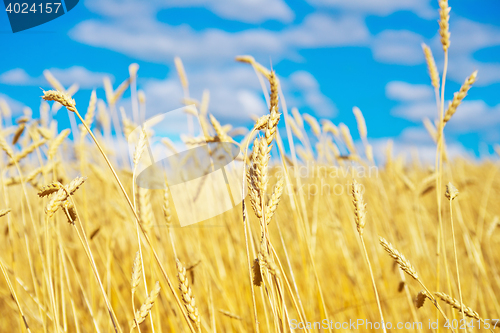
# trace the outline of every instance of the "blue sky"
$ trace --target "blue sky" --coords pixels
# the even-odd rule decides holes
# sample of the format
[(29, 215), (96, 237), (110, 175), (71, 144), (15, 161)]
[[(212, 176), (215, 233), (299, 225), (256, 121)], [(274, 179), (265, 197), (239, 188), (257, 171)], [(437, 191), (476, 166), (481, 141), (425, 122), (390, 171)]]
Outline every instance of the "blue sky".
[[(210, 111), (222, 121), (238, 126), (251, 126), (250, 114), (262, 114), (266, 112), (264, 99), (256, 76), (250, 66), (233, 61), (236, 55), (249, 54), (268, 67), (272, 64), (281, 80), (288, 107), (295, 106), (301, 111), (348, 125), (354, 138), (358, 138), (352, 107), (357, 105), (365, 115), (369, 138), (377, 151), (382, 151), (388, 139), (394, 139), (395, 152), (406, 152), (417, 146), (423, 156), (433, 156), (434, 146), (422, 123), (423, 117), (435, 118), (437, 113), (421, 47), (422, 41), (431, 46), (439, 69), (442, 69), (442, 50), (439, 45), (437, 0), (309, 0), (285, 2), (281, 0), (194, 0), (150, 1), (86, 0), (79, 3), (73, 10), (53, 21), (26, 31), (12, 34), (5, 11), (0, 14), (0, 34), (3, 60), (0, 64), (0, 98), (5, 98), (13, 110), (20, 113), (24, 106), (30, 107), (36, 115), (40, 104), (41, 88), (50, 88), (41, 73), (47, 68), (67, 87), (77, 81), (81, 88), (74, 96), (79, 106), (85, 110), (92, 88), (98, 88), (98, 97), (103, 98), (102, 79), (106, 75), (111, 77), (115, 87), (128, 76), (128, 64), (139, 63), (139, 88), (145, 91), (149, 115), (181, 107), (182, 92), (173, 61), (174, 56), (181, 56), (187, 72), (192, 96), (199, 99), (204, 89), (209, 89), (211, 94)], [(450, 23), (451, 37), (449, 72), (446, 99), (451, 99), (467, 76), (478, 69), (477, 82), (446, 128), (448, 147), (453, 154), (467, 153), (482, 157), (492, 153), (492, 145), (500, 142), (500, 2), (496, 0), (467, 1), (463, 0), (449, 0), (452, 8)], [(66, 115), (58, 113), (59, 130), (69, 126)], [(130, 113), (130, 104), (123, 104)]]

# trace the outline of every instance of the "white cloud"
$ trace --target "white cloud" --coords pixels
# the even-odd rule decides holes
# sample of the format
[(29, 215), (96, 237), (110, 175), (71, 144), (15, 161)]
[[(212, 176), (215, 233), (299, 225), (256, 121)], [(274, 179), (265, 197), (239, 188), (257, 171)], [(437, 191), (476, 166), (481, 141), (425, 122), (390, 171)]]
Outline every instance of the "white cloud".
[[(78, 83), (83, 88), (92, 88), (102, 86), (103, 78), (108, 74), (102, 73), (98, 73), (92, 72), (81, 66), (74, 66), (66, 69), (52, 68), (49, 70), (63, 86), (67, 88), (74, 83)], [(48, 84), (43, 75), (36, 77), (31, 77), (23, 68), (15, 68), (0, 75), (0, 83), (14, 85), (28, 85), (32, 86), (34, 85), (45, 86)]]
[[(500, 28), (495, 26), (472, 21), (459, 17), (455, 17), (450, 24), (451, 38), (451, 45), (449, 51), (448, 79), (460, 83), (476, 69), (479, 73), (475, 86), (483, 86), (500, 81), (500, 64), (496, 62), (485, 62), (479, 61), (474, 58), (476, 52), (485, 48), (500, 45)], [(398, 30), (385, 30), (372, 37), (371, 44), (375, 60), (385, 63), (408, 65), (415, 65), (425, 63), (423, 54), (420, 44), (425, 41), (424, 37), (412, 31)], [(438, 64), (438, 68), (442, 69), (443, 65), (442, 49), (439, 34), (436, 34), (430, 43), (434, 52), (434, 56)]]
[[(500, 28), (495, 26), (476, 22), (459, 17), (455, 19), (450, 23), (451, 39), (449, 54), (448, 78), (458, 83), (462, 83), (474, 70), (478, 70), (478, 77), (475, 86), (483, 86), (500, 81), (500, 65), (498, 61), (494, 62), (485, 62), (479, 61), (474, 58), (474, 54), (481, 49), (500, 45)], [(435, 56), (439, 61), (439, 67), (442, 68), (442, 60), (441, 43), (437, 34), (432, 41), (433, 50), (438, 50), (441, 52), (435, 52)]]
[(437, 12), (430, 5), (428, 0), (380, 0), (376, 1), (370, 0), (351, 0), (347, 1), (343, 0), (309, 0), (310, 3), (314, 5), (338, 8), (345, 10), (354, 11), (366, 14), (388, 15), (394, 12), (403, 10), (412, 11), (425, 18), (432, 18), (436, 16)]
[(65, 69), (53, 68), (48, 70), (66, 87), (68, 87), (74, 83), (78, 83), (80, 87), (87, 88), (93, 88), (101, 86), (103, 82), (103, 78), (106, 76), (112, 77), (111, 75), (104, 73), (92, 72), (85, 68), (80, 66), (75, 66)]
[(343, 17), (336, 19), (328, 16), (317, 14), (310, 14), (300, 25), (290, 27), (280, 31), (273, 31), (256, 28), (233, 33), (217, 29), (206, 29), (202, 31), (196, 31), (188, 26), (173, 26), (135, 16), (130, 20), (110, 21), (88, 20), (78, 24), (70, 31), (70, 36), (77, 41), (94, 46), (106, 48), (145, 60), (156, 62), (167, 62), (175, 56), (181, 56), (184, 61), (208, 61), (222, 63), (232, 61), (236, 55), (245, 54), (251, 54), (256, 57), (279, 59), (289, 56), (294, 56), (299, 49), (305, 48), (328, 47), (343, 45), (356, 45), (367, 44), (369, 37), (369, 33), (361, 18), (353, 17)]
[(401, 101), (411, 101), (428, 100), (434, 98), (434, 92), (430, 85), (412, 84), (406, 82), (398, 81), (391, 81), (386, 86), (386, 96), (391, 99)]
[[(253, 69), (246, 65), (236, 65), (223, 69), (204, 69), (190, 73), (188, 69), (188, 77), (190, 88), (190, 95), (200, 101), (203, 91), (207, 88), (210, 92), (210, 102), (208, 112), (213, 114), (223, 123), (230, 123), (235, 126), (252, 124), (251, 115), (259, 116), (268, 112), (263, 93), (261, 87)], [(280, 77), (280, 79), (288, 107), (310, 107), (318, 116), (333, 116), (336, 110), (331, 100), (324, 96), (319, 89), (319, 85), (309, 72), (300, 71), (292, 74), (288, 77)], [(183, 95), (180, 83), (176, 73), (172, 72), (165, 80), (150, 79), (141, 87), (145, 91), (148, 117), (161, 113), (176, 109), (182, 106), (181, 100)], [(125, 100), (121, 103), (130, 110), (130, 100)]]
[(495, 26), (476, 22), (463, 18), (457, 18), (450, 23), (451, 40), (450, 47), (450, 56), (453, 52), (460, 53), (469, 52), (480, 49), (482, 48), (500, 44), (500, 28)]
[[(500, 105), (490, 106), (481, 100), (475, 100), (469, 101), (465, 100), (460, 104), (455, 113), (445, 127), (445, 132), (453, 136), (470, 133), (478, 133), (481, 140), (488, 142), (496, 142), (500, 140), (500, 133), (497, 132), (500, 127)], [(417, 123), (421, 123), (422, 119), (426, 117), (432, 120), (439, 118), (436, 104), (431, 98), (428, 100), (404, 103), (392, 109), (391, 114)], [(446, 101), (445, 107), (449, 104)]]
[(245, 21), (243, 22), (257, 23), (269, 20), (277, 20), (285, 22), (289, 22), (293, 19), (294, 14), (284, 1), (280, 0), (213, 0), (209, 1), (195, 0), (185, 1), (187, 0), (177, 0), (170, 3), (173, 6), (205, 6), (221, 17), (231, 19)]
[[(370, 142), (373, 146), (374, 154), (376, 161), (380, 163), (386, 161), (386, 152), (389, 139), (393, 141), (393, 158), (400, 156), (404, 157), (406, 162), (410, 162), (414, 156), (418, 157), (419, 161), (432, 166), (435, 160), (436, 146), (427, 132), (424, 127), (408, 127), (402, 131), (400, 135), (395, 137), (389, 138), (372, 139)], [(462, 144), (452, 140), (448, 140), (446, 146), (448, 157), (453, 158), (461, 156), (462, 157), (474, 158), (473, 152), (467, 151)]]
[(500, 105), (492, 106), (494, 107), (488, 106), (483, 100), (474, 100), (472, 101), (463, 101), (455, 113), (445, 127), (445, 131), (449, 131), (455, 133), (471, 133), (478, 132), (480, 136), (485, 140), (493, 140), (498, 141), (500, 138), (498, 131), (500, 127)]
[(416, 33), (405, 30), (385, 30), (373, 37), (372, 46), (374, 57), (377, 60), (384, 63), (388, 63), (408, 65), (414, 65), (422, 63), (424, 59), (423, 53), (420, 45), (423, 41), (423, 37)]
[[(222, 70), (207, 69), (187, 74), (190, 85), (190, 95), (199, 100), (204, 90), (209, 88), (210, 96), (209, 113), (213, 113), (222, 123), (243, 124), (250, 122), (251, 114), (263, 115), (267, 108), (258, 81), (253, 70), (250, 66), (235, 66)], [(182, 106), (181, 101), (183, 94), (176, 72), (172, 72), (170, 76), (163, 80), (147, 80), (143, 87), (146, 95), (148, 116), (176, 109)]]
[(32, 79), (28, 73), (23, 69), (19, 68), (15, 68), (15, 69), (10, 70), (0, 75), (0, 82), (5, 84), (16, 85), (27, 85)]
[(397, 106), (391, 110), (391, 114), (402, 118), (416, 122), (421, 122), (423, 118), (436, 119), (438, 115), (437, 107), (436, 102), (430, 101), (423, 101), (421, 102), (411, 103), (407, 103)]
[(179, 0), (165, 1), (153, 0), (147, 1), (129, 0), (125, 1), (111, 0), (104, 1), (100, 0), (88, 0), (85, 5), (92, 11), (108, 16), (121, 17), (128, 14), (144, 15), (146, 14), (151, 15), (162, 9), (178, 7), (202, 7), (207, 8), (222, 18), (241, 21), (251, 23), (260, 23), (269, 20), (277, 20), (285, 22), (289, 22), (293, 19), (294, 14), (284, 1), (280, 0)]
[(294, 107), (301, 108), (307, 106), (313, 110), (318, 117), (332, 117), (336, 115), (337, 111), (335, 106), (332, 101), (321, 93), (319, 84), (313, 76), (309, 72), (303, 71), (298, 71), (293, 73), (282, 83), (285, 89), (287, 98), (287, 105)]

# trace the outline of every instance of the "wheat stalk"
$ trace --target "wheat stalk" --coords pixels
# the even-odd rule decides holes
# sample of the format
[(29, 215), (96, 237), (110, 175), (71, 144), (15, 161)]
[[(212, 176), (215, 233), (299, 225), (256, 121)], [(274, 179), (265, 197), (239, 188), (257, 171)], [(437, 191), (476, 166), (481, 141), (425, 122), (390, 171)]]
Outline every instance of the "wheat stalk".
[[(363, 237), (363, 231), (365, 226), (366, 216), (366, 204), (363, 198), (361, 185), (354, 179), (352, 186), (352, 192), (355, 220), (355, 221), (361, 242), (362, 248), (368, 267), (376, 299), (380, 317), (382, 323), (385, 322), (384, 319), (379, 297), (378, 291), (376, 286), (375, 279), (369, 258), (365, 243)], [(386, 332), (385, 326), (383, 326), (383, 331)]]

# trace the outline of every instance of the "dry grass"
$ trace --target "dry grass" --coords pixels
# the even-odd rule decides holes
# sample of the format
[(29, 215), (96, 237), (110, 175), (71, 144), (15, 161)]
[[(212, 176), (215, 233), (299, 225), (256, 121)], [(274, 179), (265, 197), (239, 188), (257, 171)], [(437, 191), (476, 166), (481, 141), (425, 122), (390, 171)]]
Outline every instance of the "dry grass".
[[(46, 104), (42, 106), (41, 119), (22, 118), (13, 127), (8, 105), (0, 100), (2, 111), (0, 197), (0, 269), (0, 309), (5, 315), (0, 324), (0, 331), (98, 332), (292, 332), (291, 323), (333, 321), (332, 326), (323, 330), (335, 331), (335, 324), (361, 319), (372, 322), (422, 322), (424, 326), (407, 331), (429, 332), (428, 322), (439, 320), (442, 332), (446, 320), (460, 319), (460, 314), (476, 319), (484, 325), (500, 315), (500, 257), (500, 239), (498, 194), (500, 190), (499, 163), (490, 161), (476, 162), (461, 158), (447, 160), (444, 128), (475, 81), (476, 71), (468, 78), (445, 112), (444, 95), (449, 38), (448, 1), (440, 1), (440, 32), (445, 54), (444, 72), (440, 78), (429, 47), (423, 46), (436, 96), (436, 122), (426, 119), (425, 125), (436, 144), (436, 163), (434, 169), (422, 164), (417, 157), (409, 161), (394, 155), (388, 144), (386, 163), (375, 165), (364, 118), (358, 107), (353, 110), (362, 144), (355, 143), (347, 126), (286, 109), (277, 75), (246, 55), (236, 59), (255, 68), (269, 101), (269, 113), (257, 119), (250, 133), (236, 137), (209, 112), (209, 94), (205, 91), (200, 102), (189, 96), (188, 78), (180, 59), (174, 60), (185, 95), (173, 97), (199, 106), (203, 136), (185, 135), (186, 146), (194, 147), (205, 141), (239, 143), (244, 163), (244, 183), (249, 195), (233, 209), (190, 227), (179, 227), (178, 211), (192, 208), (175, 205), (170, 189), (149, 190), (136, 186), (136, 168), (151, 133), (144, 128), (131, 166), (111, 144), (111, 133), (116, 133), (115, 141), (129, 135), (145, 117), (145, 94), (136, 87), (138, 65), (129, 66), (130, 77), (114, 90), (109, 80), (105, 80), (106, 103), (92, 93), (85, 118), (77, 111), (85, 109), (85, 101), (73, 100), (74, 86), (66, 91), (49, 71), (44, 73), (55, 90), (45, 91), (43, 99), (65, 106), (82, 124), (68, 141), (69, 129), (59, 132)], [(124, 109), (117, 113), (116, 104), (129, 88), (132, 96), (132, 120), (127, 117)], [(179, 147), (165, 139), (165, 148), (175, 153)], [(220, 189), (213, 189), (213, 198), (224, 195)], [(304, 331), (319, 332), (317, 323)], [(449, 306), (441, 307), (434, 294)], [(356, 331), (378, 331), (363, 326)]]

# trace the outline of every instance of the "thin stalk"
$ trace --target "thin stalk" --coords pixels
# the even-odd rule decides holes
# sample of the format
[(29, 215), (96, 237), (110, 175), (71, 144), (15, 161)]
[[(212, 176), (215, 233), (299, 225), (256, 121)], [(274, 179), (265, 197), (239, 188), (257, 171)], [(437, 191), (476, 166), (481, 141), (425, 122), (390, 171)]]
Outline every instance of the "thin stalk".
[[(453, 244), (455, 260), (457, 279), (459, 293), (459, 297), (461, 306), (462, 319), (465, 323), (465, 317), (463, 309), (463, 303), (461, 286), (460, 279), (459, 268), (458, 263), (458, 259), (456, 245), (455, 235), (453, 219), (452, 206), (452, 200), (449, 200), (450, 212), (451, 227), (452, 231)], [(465, 327), (464, 330), (466, 330)]]
[(189, 318), (183, 308), (183, 306), (176, 292), (174, 287), (165, 270), (156, 251), (152, 246), (151, 242), (145, 230), (140, 222), (139, 216), (134, 208), (132, 203), (119, 178), (116, 172), (99, 143), (92, 132), (79, 113), (75, 107), (75, 112), (78, 117), (87, 130), (91, 136), (94, 142), (98, 148), (101, 154), (105, 160), (121, 190), (126, 200), (134, 215), (136, 221), (148, 245), (151, 249), (155, 259), (174, 297), (179, 308), (182, 313), (185, 320), (189, 327), (192, 332), (196, 332), (192, 326)]
[(364, 255), (368, 266), (373, 287), (379, 312), (381, 320), (382, 328), (384, 332), (387, 332), (385, 327), (385, 323), (381, 306), (378, 291), (375, 283), (375, 279), (373, 273), (370, 261), (368, 255), (364, 240), (362, 234), (359, 234), (363, 250)]

